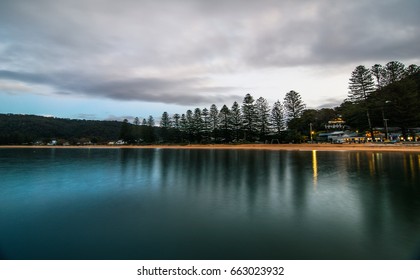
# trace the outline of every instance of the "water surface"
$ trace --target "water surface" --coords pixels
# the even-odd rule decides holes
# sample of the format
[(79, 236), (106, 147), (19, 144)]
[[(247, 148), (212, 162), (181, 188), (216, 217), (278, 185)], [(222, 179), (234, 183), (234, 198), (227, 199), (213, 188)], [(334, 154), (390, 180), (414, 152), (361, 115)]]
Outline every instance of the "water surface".
[(366, 152), (319, 152), (231, 150), (113, 149), (0, 149), (0, 258), (9, 259), (411, 259), (420, 257), (420, 153)]

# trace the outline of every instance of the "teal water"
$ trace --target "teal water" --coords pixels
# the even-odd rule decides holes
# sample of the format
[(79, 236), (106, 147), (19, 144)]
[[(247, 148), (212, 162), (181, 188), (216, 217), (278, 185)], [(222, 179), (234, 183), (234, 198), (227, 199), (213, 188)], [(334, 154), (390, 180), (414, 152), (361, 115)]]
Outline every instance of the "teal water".
[(407, 259), (420, 258), (420, 153), (361, 152), (321, 152), (226, 150), (106, 149), (0, 149), (0, 258), (7, 259)]

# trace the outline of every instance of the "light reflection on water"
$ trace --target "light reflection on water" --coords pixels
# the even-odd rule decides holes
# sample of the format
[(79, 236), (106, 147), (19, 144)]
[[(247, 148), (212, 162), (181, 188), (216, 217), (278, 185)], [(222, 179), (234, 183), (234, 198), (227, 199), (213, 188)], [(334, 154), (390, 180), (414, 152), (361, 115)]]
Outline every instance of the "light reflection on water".
[(318, 176), (318, 167), (317, 156), (317, 152), (318, 151), (314, 150), (312, 152), (312, 159), (313, 177), (313, 182), (314, 188), (316, 191)]
[(420, 155), (415, 153), (258, 151), (246, 150), (85, 149), (0, 149), (0, 174), (2, 179), (0, 193), (0, 257), (15, 259), (269, 259), (403, 259), (419, 257), (420, 243), (420, 182), (418, 174), (420, 170)]

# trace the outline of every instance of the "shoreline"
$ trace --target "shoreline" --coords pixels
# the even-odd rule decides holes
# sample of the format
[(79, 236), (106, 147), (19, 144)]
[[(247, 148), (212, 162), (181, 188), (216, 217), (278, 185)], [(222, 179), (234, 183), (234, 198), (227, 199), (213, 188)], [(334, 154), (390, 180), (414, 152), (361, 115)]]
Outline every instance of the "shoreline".
[(29, 148), (36, 149), (192, 149), (243, 150), (248, 150), (297, 151), (377, 151), (404, 152), (420, 152), (420, 143), (412, 144), (376, 144), (368, 143), (366, 144), (201, 144), (179, 145), (135, 145), (131, 146), (121, 145), (97, 145), (75, 146), (41, 146), (7, 145), (0, 145), (0, 149), (16, 149), (21, 148), (25, 149)]

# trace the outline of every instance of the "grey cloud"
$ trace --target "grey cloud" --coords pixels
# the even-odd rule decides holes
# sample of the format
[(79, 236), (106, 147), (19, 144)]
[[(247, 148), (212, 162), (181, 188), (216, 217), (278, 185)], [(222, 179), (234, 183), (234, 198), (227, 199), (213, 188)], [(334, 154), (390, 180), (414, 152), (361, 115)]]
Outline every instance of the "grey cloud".
[[(75, 75), (71, 73), (40, 74), (0, 70), (0, 78), (30, 83), (46, 85), (52, 87), (57, 94), (82, 94), (92, 96), (106, 97), (111, 99), (133, 101), (131, 100), (154, 102), (168, 103), (184, 105), (207, 104), (211, 102), (221, 102), (227, 98), (231, 100), (238, 98), (238, 96), (225, 94), (233, 90), (233, 88), (208, 86), (206, 84), (206, 79), (200, 78), (179, 79), (147, 78), (135, 78), (115, 80), (98, 76), (91, 77), (87, 74), (79, 74)], [(224, 93), (223, 97), (218, 94)]]
[(313, 47), (314, 54), (319, 54), (321, 59), (330, 59), (339, 63), (344, 62), (375, 60), (380, 61), (395, 58), (400, 59), (407, 59), (418, 58), (419, 53), (416, 45), (420, 44), (420, 20), (418, 16), (420, 9), (420, 2), (416, 1), (406, 1), (403, 3), (400, 1), (384, 1), (380, 3), (370, 3), (373, 1), (367, 1), (366, 3), (353, 6), (340, 10), (322, 24), (321, 33)]
[(221, 97), (216, 94), (230, 92), (232, 88), (222, 87), (201, 86), (201, 79), (191, 79), (175, 80), (156, 78), (136, 78), (129, 80), (108, 81), (101, 83), (93, 83), (80, 89), (93, 94), (103, 95), (110, 98), (124, 100), (138, 100), (186, 105), (201, 104), (206, 104), (210, 102), (220, 101)]
[(53, 79), (45, 75), (38, 74), (25, 72), (17, 72), (4, 70), (0, 70), (0, 78), (31, 83), (41, 84), (45, 84), (52, 83)]
[(217, 0), (162, 0), (158, 1), (142, 0), (81, 0), (67, 1), (45, 0), (1, 0), (0, 6), (0, 76), (6, 79), (49, 85), (58, 93), (79, 94), (123, 100), (138, 100), (188, 105), (222, 101), (228, 99), (238, 99), (232, 94), (233, 88), (211, 84), (211, 75), (267, 68), (278, 68), (294, 66), (318, 66), (348, 64), (356, 65), (365, 61), (419, 60), (420, 30), (420, 1), (414, 0), (335, 1)]
[(326, 99), (325, 99), (323, 104), (317, 106), (316, 109), (329, 108), (333, 108), (339, 106), (343, 101), (343, 99), (341, 98), (328, 98)]
[(0, 13), (1, 33), (15, 46), (25, 49), (14, 56), (23, 53), (39, 57), (46, 63), (57, 62), (71, 66), (72, 62), (88, 68), (90, 64), (108, 66), (105, 60), (129, 67), (138, 66), (156, 66), (161, 67), (196, 63), (205, 68), (214, 60), (223, 60), (229, 70), (243, 63), (251, 67), (278, 67), (350, 62), (357, 60), (407, 59), (418, 58), (417, 46), (420, 41), (420, 20), (418, 16), (420, 2), (415, 0), (407, 1), (388, 0), (366, 1), (276, 1), (272, 0), (252, 1), (229, 0), (203, 1), (184, 0), (180, 1), (126, 1), (51, 1), (43, 0), (36, 3), (32, 1), (2, 1), (3, 9)]
[[(419, 59), (418, 46), (420, 42), (420, 18), (417, 14), (420, 10), (420, 1), (336, 1), (332, 2), (318, 1), (316, 8), (311, 16), (306, 17), (304, 12), (301, 16), (291, 17), (283, 21), (287, 23), (266, 31), (262, 31), (253, 47), (247, 54), (247, 60), (250, 64), (261, 67), (268, 66), (295, 66), (337, 64), (347, 63), (354, 64), (366, 61), (372, 61), (412, 59)], [(306, 6), (302, 6), (303, 11)]]

